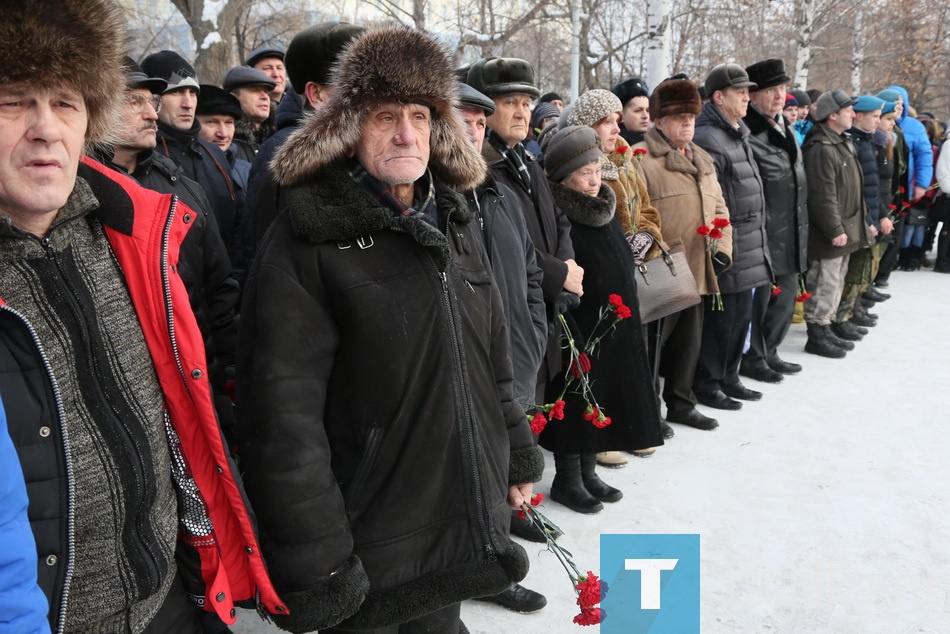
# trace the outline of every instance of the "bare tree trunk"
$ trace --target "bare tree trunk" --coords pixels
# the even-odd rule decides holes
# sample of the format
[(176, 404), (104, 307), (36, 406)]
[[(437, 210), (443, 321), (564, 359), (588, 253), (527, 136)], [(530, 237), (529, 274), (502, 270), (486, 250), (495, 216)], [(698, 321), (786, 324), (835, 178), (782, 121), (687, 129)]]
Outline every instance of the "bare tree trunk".
[(853, 95), (860, 94), (862, 89), (862, 68), (864, 63), (866, 39), (866, 34), (863, 20), (864, 16), (861, 7), (856, 7), (854, 22), (854, 27), (852, 38), (853, 43), (851, 65), (851, 90)]
[(796, 22), (797, 29), (796, 52), (796, 70), (794, 80), (795, 87), (802, 90), (807, 90), (808, 74), (811, 58), (811, 47), (814, 29), (815, 7), (816, 0), (800, 0)]
[(670, 0), (647, 0), (647, 26), (646, 57), (646, 81), (649, 86), (654, 87), (669, 75), (669, 68), (671, 37), (670, 21), (671, 17), (671, 5)]
[(219, 83), (226, 72), (235, 62), (232, 51), (232, 42), (236, 24), (241, 15), (247, 10), (254, 0), (171, 0), (172, 4), (179, 10), (191, 30), (193, 38), (197, 46), (197, 55), (194, 63), (200, 82)]

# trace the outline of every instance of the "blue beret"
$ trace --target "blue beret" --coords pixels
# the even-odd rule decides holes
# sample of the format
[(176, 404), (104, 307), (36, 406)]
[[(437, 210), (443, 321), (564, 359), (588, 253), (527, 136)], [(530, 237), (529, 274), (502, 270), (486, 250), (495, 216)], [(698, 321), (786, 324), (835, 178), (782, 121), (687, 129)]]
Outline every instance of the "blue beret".
[(861, 95), (853, 106), (854, 112), (870, 112), (884, 108), (885, 102), (883, 99), (870, 95)]

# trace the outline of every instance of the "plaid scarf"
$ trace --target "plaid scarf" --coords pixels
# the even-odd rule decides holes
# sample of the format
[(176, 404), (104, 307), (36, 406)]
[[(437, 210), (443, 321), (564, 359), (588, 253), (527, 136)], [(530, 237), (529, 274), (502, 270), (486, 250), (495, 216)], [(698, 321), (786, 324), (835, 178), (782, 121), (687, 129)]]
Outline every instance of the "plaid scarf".
[(434, 185), (431, 173), (427, 168), (426, 173), (428, 184), (428, 192), (424, 199), (420, 199), (418, 189), (414, 188), (413, 206), (408, 206), (394, 196), (383, 183), (370, 174), (357, 160), (353, 159), (348, 167), (348, 171), (352, 179), (366, 191), (372, 195), (382, 206), (389, 209), (395, 214), (410, 217), (419, 218), (438, 229), (438, 218), (434, 195)]
[(527, 168), (523, 145), (520, 142), (511, 148), (495, 133), (489, 128), (486, 135), (486, 139), (491, 145), (498, 152), (519, 178), (526, 191), (531, 195), (531, 178)]

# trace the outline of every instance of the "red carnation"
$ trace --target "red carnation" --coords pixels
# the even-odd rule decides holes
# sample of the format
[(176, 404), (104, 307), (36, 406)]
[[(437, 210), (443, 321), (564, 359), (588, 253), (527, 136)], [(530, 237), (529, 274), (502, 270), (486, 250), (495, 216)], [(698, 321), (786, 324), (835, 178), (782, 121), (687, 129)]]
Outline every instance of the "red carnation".
[(704, 236), (708, 236), (710, 233), (710, 227), (706, 225), (699, 226), (696, 230), (699, 235)]
[(533, 434), (539, 434), (542, 432), (548, 421), (544, 414), (539, 412), (535, 414), (530, 423), (530, 427)]
[(600, 414), (599, 409), (596, 407), (588, 406), (583, 415), (584, 420), (592, 421), (598, 418)]
[(517, 514), (516, 514), (519, 519), (527, 519), (527, 517), (524, 511), (518, 511)]
[(771, 292), (771, 296), (776, 296), (782, 293), (782, 288), (777, 285), (772, 287)]
[(625, 154), (628, 150), (629, 146), (624, 145), (616, 148), (617, 153), (621, 154)]
[(618, 307), (624, 305), (622, 297), (618, 294), (610, 294), (608, 297), (608, 301), (612, 306)]
[(899, 192), (902, 194), (906, 193), (906, 189), (904, 186), (900, 186), (899, 188)]
[(603, 584), (603, 595), (605, 595), (607, 590), (607, 584), (602, 582), (595, 574), (589, 571), (586, 579), (581, 581), (574, 587), (579, 593), (577, 600), (577, 604), (583, 608), (585, 607), (589, 608), (601, 602), (602, 598), (602, 586)]
[(646, 149), (642, 148), (637, 148), (633, 150), (633, 154), (635, 157), (639, 157), (647, 154), (648, 153)]
[(904, 201), (900, 204), (902, 204), (902, 206), (906, 208), (911, 206), (911, 203), (907, 201)]
[(533, 495), (530, 500), (530, 506), (538, 506), (543, 500), (545, 496), (539, 493)]
[(722, 233), (721, 229), (717, 228), (713, 228), (709, 233), (709, 238), (718, 240), (722, 238)]
[(612, 418), (605, 416), (601, 413), (601, 415), (596, 419), (592, 421), (593, 425), (597, 428), (601, 429), (606, 427), (612, 424)]
[(897, 210), (897, 205), (893, 204), (889, 204), (888, 207), (888, 209), (893, 210), (891, 211)]
[(718, 217), (713, 219), (712, 223), (711, 223), (713, 227), (718, 228), (724, 228), (731, 225), (731, 223), (729, 219), (722, 217)]
[(590, 371), (591, 367), (590, 359), (586, 353), (580, 353), (576, 359), (572, 361), (569, 370), (572, 376), (577, 379), (581, 378), (582, 374), (586, 374)]
[(564, 418), (565, 400), (558, 400), (553, 404), (551, 408), (548, 416), (550, 420), (561, 420)]
[(596, 625), (602, 622), (606, 615), (601, 608), (582, 608), (580, 613), (574, 617), (573, 622), (578, 625), (585, 626)]
[(615, 308), (615, 313), (618, 319), (627, 319), (632, 316), (632, 312), (630, 308), (626, 305), (622, 305)]

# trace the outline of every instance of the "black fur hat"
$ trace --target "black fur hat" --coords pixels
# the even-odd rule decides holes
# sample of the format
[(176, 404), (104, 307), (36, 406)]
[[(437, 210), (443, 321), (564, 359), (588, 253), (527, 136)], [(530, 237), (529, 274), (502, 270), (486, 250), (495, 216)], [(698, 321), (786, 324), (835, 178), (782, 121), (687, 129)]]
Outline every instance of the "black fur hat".
[(18, 0), (3, 2), (0, 8), (0, 84), (7, 86), (68, 86), (82, 94), (88, 115), (87, 143), (108, 142), (114, 130), (117, 111), (126, 82), (123, 60), (128, 44), (125, 19), (119, 6), (111, 0)]
[(750, 88), (750, 92), (753, 92), (785, 84), (790, 81), (790, 77), (786, 75), (784, 61), (776, 58), (764, 59), (745, 68), (750, 80), (757, 85)]
[(340, 59), (334, 74), (334, 92), (321, 108), (307, 117), (276, 153), (271, 165), (279, 182), (286, 186), (307, 181), (327, 166), (348, 156), (359, 142), (361, 129), (367, 115), (376, 107), (386, 102), (407, 102), (423, 99), (432, 106), (429, 167), (438, 178), (449, 186), (462, 190), (471, 189), (483, 181), (486, 174), (485, 163), (469, 139), (456, 108), (459, 98), (456, 77), (448, 52), (430, 35), (405, 28), (385, 28), (368, 32), (350, 45)]
[(700, 95), (695, 84), (687, 79), (676, 79), (662, 82), (656, 87), (650, 100), (650, 110), (651, 118), (655, 120), (668, 116), (674, 116), (679, 114), (690, 113), (696, 115), (700, 114), (702, 107)]

